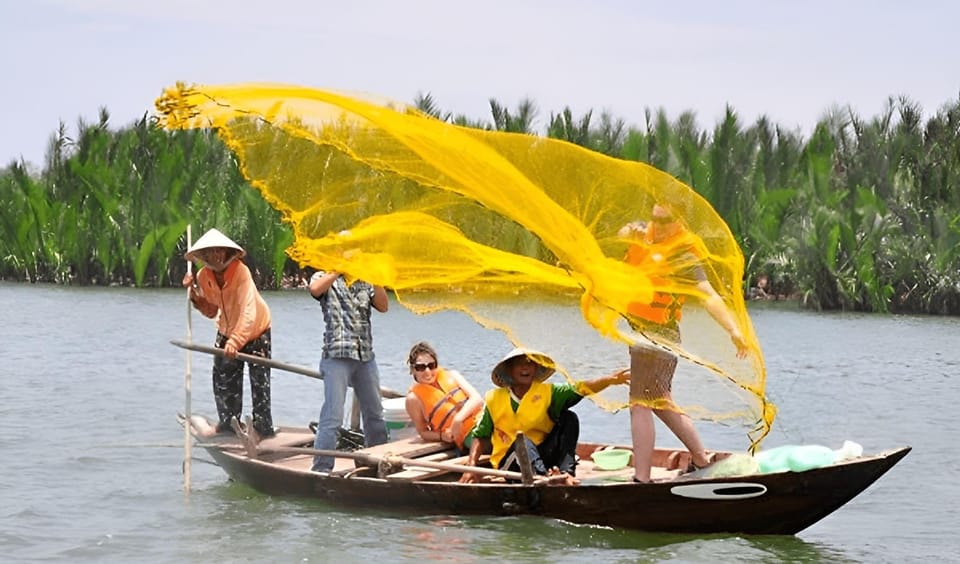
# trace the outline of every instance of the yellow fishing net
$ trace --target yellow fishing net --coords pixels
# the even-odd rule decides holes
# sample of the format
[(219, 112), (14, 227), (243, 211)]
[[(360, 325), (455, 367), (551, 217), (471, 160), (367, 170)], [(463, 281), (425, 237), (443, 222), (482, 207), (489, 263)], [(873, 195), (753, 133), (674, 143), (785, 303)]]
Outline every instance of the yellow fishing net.
[[(683, 358), (674, 385), (674, 399), (694, 417), (743, 421), (754, 448), (770, 429), (776, 409), (764, 397), (766, 367), (742, 297), (743, 256), (729, 229), (708, 203), (680, 181), (646, 164), (614, 159), (559, 140), (454, 126), (389, 100), (281, 85), (178, 86), (166, 90), (156, 102), (160, 124), (168, 128), (214, 128), (237, 156), (244, 175), (292, 226), (296, 239), (287, 254), (300, 263), (392, 288), (401, 304), (421, 314), (444, 309), (462, 310), (484, 325), (504, 331), (515, 344), (545, 350), (568, 378), (589, 379), (605, 374), (608, 368), (629, 366), (628, 343), (638, 340), (671, 350)], [(750, 350), (746, 359), (738, 359), (729, 335), (703, 308), (705, 278), (718, 292)], [(680, 226), (679, 235), (652, 247), (648, 229), (660, 226), (654, 204), (664, 205)], [(680, 333), (657, 330), (648, 313), (664, 305), (675, 309), (683, 301)], [(590, 398), (606, 410), (620, 410), (631, 403), (626, 386), (614, 386)], [(693, 389), (690, 399), (676, 397), (680, 387)]]

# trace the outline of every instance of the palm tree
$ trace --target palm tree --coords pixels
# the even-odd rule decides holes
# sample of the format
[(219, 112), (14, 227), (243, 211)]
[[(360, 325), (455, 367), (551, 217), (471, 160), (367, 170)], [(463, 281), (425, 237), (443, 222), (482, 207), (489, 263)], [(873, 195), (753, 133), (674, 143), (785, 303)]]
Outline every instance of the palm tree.
[(511, 113), (506, 107), (502, 105), (494, 98), (490, 98), (489, 102), (493, 121), (493, 128), (498, 131), (512, 132), (517, 133), (534, 134), (533, 122), (538, 112), (537, 106), (531, 99), (527, 98), (522, 99), (518, 104), (515, 112)]
[(453, 118), (452, 113), (442, 111), (431, 93), (426, 93), (418, 92), (414, 99), (414, 105), (419, 111), (445, 122), (450, 122)]
[(578, 119), (574, 119), (572, 111), (568, 105), (558, 114), (551, 113), (547, 131), (547, 136), (553, 138), (560, 139), (580, 146), (587, 147), (590, 141), (590, 124), (593, 112), (590, 110)]
[(599, 126), (591, 134), (592, 139), (590, 144), (590, 148), (598, 152), (611, 156), (619, 156), (622, 152), (624, 142), (626, 137), (625, 122), (622, 118), (614, 118), (609, 112), (605, 111), (601, 113)]

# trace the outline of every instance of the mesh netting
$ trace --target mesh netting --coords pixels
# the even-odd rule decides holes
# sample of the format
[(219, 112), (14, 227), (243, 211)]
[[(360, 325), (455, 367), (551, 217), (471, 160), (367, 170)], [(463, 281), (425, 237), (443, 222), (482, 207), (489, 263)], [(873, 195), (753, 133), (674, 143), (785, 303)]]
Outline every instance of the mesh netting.
[[(626, 345), (637, 338), (682, 356), (677, 381), (689, 379), (692, 398), (674, 398), (694, 417), (742, 421), (749, 431), (753, 448), (768, 431), (776, 411), (765, 399), (765, 364), (742, 297), (743, 257), (728, 227), (707, 202), (676, 178), (645, 164), (614, 159), (559, 140), (454, 126), (395, 102), (291, 86), (249, 85), (189, 87), (179, 84), (157, 99), (160, 124), (168, 128), (214, 128), (237, 156), (244, 175), (293, 228), (295, 239), (287, 254), (300, 263), (392, 288), (401, 304), (418, 313), (449, 309), (464, 311), (485, 326), (504, 331), (514, 344), (543, 349), (556, 360), (559, 373), (583, 379), (601, 375), (585, 373), (631, 362)], [(685, 233), (672, 241), (680, 250), (642, 252), (646, 238), (621, 232), (625, 224), (651, 222), (654, 204), (669, 205)], [(738, 359), (729, 336), (702, 308), (703, 293), (689, 263), (693, 259), (722, 298), (750, 349), (746, 359)], [(657, 330), (643, 311), (656, 306), (665, 294), (684, 302), (679, 334)], [(605, 410), (620, 410), (630, 403), (626, 386), (615, 386), (590, 398)]]

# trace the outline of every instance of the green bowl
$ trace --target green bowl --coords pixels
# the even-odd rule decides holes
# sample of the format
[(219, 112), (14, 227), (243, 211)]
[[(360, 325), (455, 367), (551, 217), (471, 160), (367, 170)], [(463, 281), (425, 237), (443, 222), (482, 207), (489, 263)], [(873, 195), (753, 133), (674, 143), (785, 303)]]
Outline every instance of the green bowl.
[(606, 450), (598, 450), (593, 453), (591, 457), (595, 465), (601, 469), (606, 470), (617, 470), (625, 468), (629, 463), (632, 453), (631, 451), (623, 449), (608, 449)]

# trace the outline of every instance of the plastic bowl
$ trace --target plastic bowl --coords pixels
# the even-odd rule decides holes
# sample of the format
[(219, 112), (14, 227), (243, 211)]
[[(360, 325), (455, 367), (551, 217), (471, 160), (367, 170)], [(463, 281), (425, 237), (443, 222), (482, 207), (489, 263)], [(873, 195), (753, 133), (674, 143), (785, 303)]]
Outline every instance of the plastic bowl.
[(604, 470), (618, 470), (626, 467), (631, 459), (632, 452), (624, 449), (608, 449), (606, 450), (598, 450), (592, 453), (591, 457), (596, 466)]

